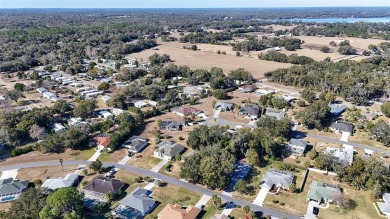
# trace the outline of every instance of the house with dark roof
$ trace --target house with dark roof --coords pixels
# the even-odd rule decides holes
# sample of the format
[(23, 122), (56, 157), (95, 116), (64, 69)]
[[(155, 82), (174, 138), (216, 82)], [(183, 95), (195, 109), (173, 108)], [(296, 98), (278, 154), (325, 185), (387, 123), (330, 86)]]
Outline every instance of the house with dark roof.
[(279, 170), (272, 168), (270, 168), (265, 174), (260, 183), (260, 187), (265, 187), (270, 189), (275, 188), (281, 188), (287, 190), (289, 190), (289, 186), (294, 182), (295, 178), (294, 174), (291, 173), (286, 171)]
[(117, 194), (125, 185), (126, 184), (116, 179), (111, 178), (107, 178), (103, 176), (98, 176), (95, 178), (84, 188), (80, 191), (84, 194), (84, 199), (90, 199), (105, 202), (109, 201), (108, 200), (106, 196), (109, 193)]
[(286, 117), (286, 112), (279, 110), (268, 108), (265, 113), (266, 116), (272, 117), (278, 120), (280, 120)]
[(188, 116), (193, 114), (196, 115), (203, 113), (203, 111), (197, 109), (192, 107), (182, 106), (183, 107), (178, 107), (171, 110), (174, 113), (178, 115), (183, 117)]
[(243, 116), (248, 117), (252, 119), (254, 118), (258, 118), (259, 116), (260, 111), (260, 107), (258, 105), (252, 104), (244, 104), (243, 106), (242, 104), (240, 111), (239, 109), (239, 114)]
[(353, 124), (339, 121), (334, 122), (329, 128), (331, 128), (329, 129), (335, 132), (343, 133), (343, 132), (351, 134), (353, 133), (353, 128), (354, 128)]
[(159, 158), (169, 160), (173, 159), (176, 155), (183, 153), (185, 151), (185, 147), (176, 143), (172, 141), (162, 141), (156, 146), (158, 147), (156, 151), (154, 152), (154, 156)]
[(239, 91), (243, 93), (247, 93), (255, 91), (257, 88), (257, 86), (255, 85), (244, 85), (240, 87), (239, 86)]
[(6, 179), (1, 179), (0, 182), (0, 203), (11, 201), (18, 199), (21, 194), (27, 189), (29, 182), (28, 180), (24, 181), (22, 181), (14, 180), (13, 178), (10, 178)]
[(341, 189), (337, 186), (321, 182), (315, 181), (313, 181), (310, 186), (307, 197), (307, 201), (315, 201), (319, 203), (324, 203), (331, 202), (333, 201), (335, 196), (341, 194)]
[(234, 107), (234, 104), (233, 103), (225, 102), (217, 102), (215, 106), (215, 110), (227, 111), (231, 111)]
[(303, 139), (297, 139), (293, 138), (289, 140), (288, 147), (290, 151), (293, 155), (295, 155), (299, 156), (303, 154), (306, 149), (307, 145), (307, 141), (301, 140)]
[(185, 122), (183, 121), (176, 121), (171, 120), (167, 121), (162, 121), (160, 128), (160, 130), (176, 131), (180, 131), (185, 125)]
[(41, 188), (46, 188), (51, 190), (55, 190), (61, 188), (67, 187), (71, 187), (76, 184), (77, 181), (79, 176), (78, 174), (68, 174), (64, 177), (61, 177), (57, 179), (47, 179), (41, 186)]
[(152, 198), (151, 197), (152, 191), (138, 187), (134, 190), (128, 195), (123, 199), (121, 200), (119, 205), (114, 210), (112, 213), (118, 217), (123, 218), (141, 218), (152, 211), (156, 206), (157, 205), (156, 201)]
[(128, 149), (128, 151), (132, 152), (137, 153), (141, 152), (148, 144), (148, 143), (147, 139), (139, 137), (140, 136), (132, 136), (132, 137), (127, 140), (127, 141), (122, 144), (122, 147), (124, 147)]
[(346, 105), (340, 104), (331, 104), (327, 106), (331, 107), (330, 108), (330, 113), (334, 116), (338, 116), (345, 112), (345, 111), (347, 107)]

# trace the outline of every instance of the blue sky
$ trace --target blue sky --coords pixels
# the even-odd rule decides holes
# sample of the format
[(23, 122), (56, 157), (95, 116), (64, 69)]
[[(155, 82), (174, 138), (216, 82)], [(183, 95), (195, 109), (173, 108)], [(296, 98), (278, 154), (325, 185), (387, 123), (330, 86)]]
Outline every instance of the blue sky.
[(310, 1), (306, 0), (0, 0), (0, 8), (232, 8), (255, 7), (311, 7), (334, 6), (390, 6), (390, 0), (314, 0)]

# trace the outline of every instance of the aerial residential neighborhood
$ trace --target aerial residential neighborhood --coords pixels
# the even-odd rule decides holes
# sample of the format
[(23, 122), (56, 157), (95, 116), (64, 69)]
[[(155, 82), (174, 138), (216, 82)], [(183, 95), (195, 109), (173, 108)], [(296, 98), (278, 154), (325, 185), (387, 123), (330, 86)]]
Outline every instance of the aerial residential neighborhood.
[(327, 1), (315, 2), (292, 1), (283, 3), (267, 1), (261, 3), (245, 0), (237, 2), (216, 0), (208, 2), (138, 1), (98, 1), (89, 6), (83, 1), (58, 1), (52, 2), (5, 1), (0, 4), (0, 218), (31, 219), (87, 218), (156, 219), (369, 219), (390, 218), (390, 14), (388, 5), (368, 3), (353, 5)]

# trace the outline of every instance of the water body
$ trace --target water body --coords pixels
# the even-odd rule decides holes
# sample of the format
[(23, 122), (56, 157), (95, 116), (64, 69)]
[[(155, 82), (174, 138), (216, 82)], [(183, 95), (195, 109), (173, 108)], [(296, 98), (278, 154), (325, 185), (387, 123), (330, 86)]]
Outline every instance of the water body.
[(298, 21), (308, 23), (312, 22), (317, 23), (354, 23), (358, 22), (375, 23), (389, 23), (390, 21), (390, 17), (385, 17), (383, 18), (310, 18), (294, 19), (290, 19), (290, 21)]

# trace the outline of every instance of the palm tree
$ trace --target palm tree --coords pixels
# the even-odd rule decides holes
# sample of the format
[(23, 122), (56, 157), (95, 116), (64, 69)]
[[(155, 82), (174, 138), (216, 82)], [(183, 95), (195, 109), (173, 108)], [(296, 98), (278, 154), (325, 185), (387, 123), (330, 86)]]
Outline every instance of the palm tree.
[(62, 172), (63, 170), (63, 159), (59, 159), (59, 162), (62, 168)]

